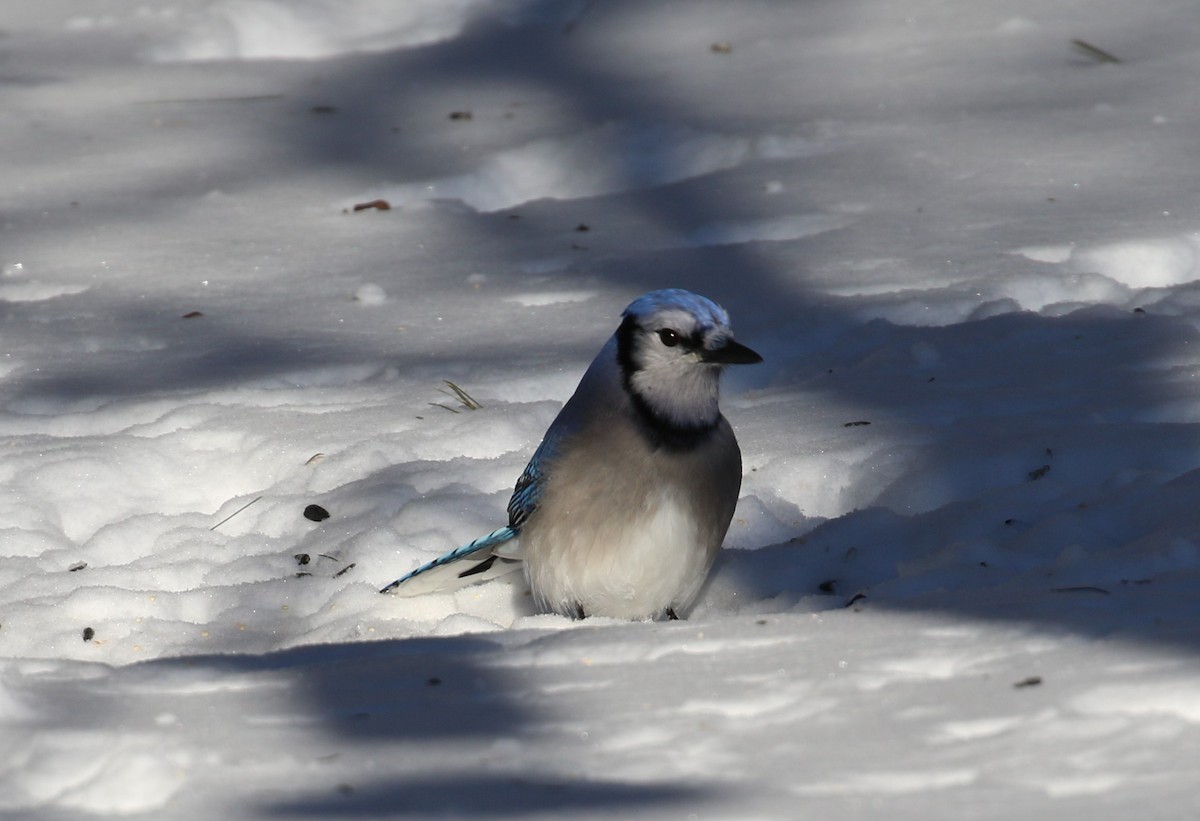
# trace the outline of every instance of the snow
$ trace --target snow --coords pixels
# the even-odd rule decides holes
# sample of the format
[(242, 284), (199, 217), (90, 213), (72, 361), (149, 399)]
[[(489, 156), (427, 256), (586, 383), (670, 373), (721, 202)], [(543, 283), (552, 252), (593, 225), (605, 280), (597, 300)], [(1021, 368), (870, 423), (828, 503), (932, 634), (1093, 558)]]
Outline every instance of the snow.
[[(1200, 215), (1192, 3), (1071, 0), (1056, 3), (824, 0), (802, 3), (293, 0), (50, 0), (0, 11), (0, 163), (0, 688), (0, 815), (29, 821), (112, 816), (190, 819), (304, 817), (830, 818), (1189, 817), (1200, 811), (1192, 763), (1200, 751), (1200, 437)], [(521, 586), (498, 580), (450, 595), (379, 596), (384, 583), (502, 524), (511, 484), (628, 301), (657, 287), (686, 287), (718, 300), (765, 364), (730, 372), (722, 402), (744, 449), (743, 493), (723, 554), (689, 621), (647, 624), (533, 615)], [(1105, 63), (1073, 39), (1117, 56)], [(483, 406), (469, 410), (447, 381)]]

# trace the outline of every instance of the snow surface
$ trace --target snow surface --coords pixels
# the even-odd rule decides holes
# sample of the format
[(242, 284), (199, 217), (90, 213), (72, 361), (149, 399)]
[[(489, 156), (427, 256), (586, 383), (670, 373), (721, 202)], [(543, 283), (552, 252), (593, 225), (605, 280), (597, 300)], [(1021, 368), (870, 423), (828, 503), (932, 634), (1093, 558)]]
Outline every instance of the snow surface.
[[(481, 0), (48, 0), (0, 9), (0, 443), (0, 813), (5, 819), (451, 817), (652, 818), (1184, 818), (1200, 814), (1200, 387), (1200, 199), (1197, 8), (1184, 0), (696, 2)], [(721, 561), (689, 622), (633, 624), (532, 615), (521, 589), (498, 581), (449, 596), (383, 597), (376, 590), (408, 569), (501, 524), (512, 482), (626, 303), (647, 289), (684, 286), (720, 300), (765, 364), (730, 373), (724, 404), (745, 452), (743, 495)], [(1080, 39), (1119, 58), (1109, 63), (1071, 42)], [(483, 404), (463, 408), (446, 379)]]

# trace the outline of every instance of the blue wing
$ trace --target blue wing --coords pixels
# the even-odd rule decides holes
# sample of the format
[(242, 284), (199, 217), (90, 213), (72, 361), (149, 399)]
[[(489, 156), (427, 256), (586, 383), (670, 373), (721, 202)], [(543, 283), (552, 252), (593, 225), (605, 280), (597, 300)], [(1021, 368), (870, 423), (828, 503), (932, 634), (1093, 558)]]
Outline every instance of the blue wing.
[(509, 527), (518, 533), (522, 525), (536, 509), (545, 484), (545, 468), (556, 450), (557, 437), (553, 438), (548, 434), (541, 443), (517, 482), (507, 507), (509, 518)]

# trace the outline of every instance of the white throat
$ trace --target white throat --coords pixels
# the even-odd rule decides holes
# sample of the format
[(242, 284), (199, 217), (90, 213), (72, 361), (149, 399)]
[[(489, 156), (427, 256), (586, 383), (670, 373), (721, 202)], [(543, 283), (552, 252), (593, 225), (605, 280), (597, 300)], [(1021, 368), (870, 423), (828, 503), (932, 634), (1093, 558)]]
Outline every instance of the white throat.
[(720, 417), (719, 404), (719, 388), (720, 366), (701, 364), (698, 360), (680, 369), (678, 362), (648, 362), (629, 378), (629, 388), (657, 418), (674, 426), (684, 428), (704, 428), (713, 426)]

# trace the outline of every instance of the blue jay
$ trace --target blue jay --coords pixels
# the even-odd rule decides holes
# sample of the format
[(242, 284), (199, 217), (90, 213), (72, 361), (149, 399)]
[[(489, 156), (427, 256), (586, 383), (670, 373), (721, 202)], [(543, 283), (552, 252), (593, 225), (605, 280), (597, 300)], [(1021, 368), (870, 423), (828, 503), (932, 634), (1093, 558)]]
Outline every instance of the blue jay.
[(725, 365), (762, 362), (758, 353), (733, 340), (727, 312), (711, 300), (679, 288), (649, 292), (625, 308), (620, 326), (591, 363), (573, 396), (556, 417), (517, 483), (508, 506), (509, 524), (408, 573), (382, 590), (406, 595), (449, 590), (523, 568), (538, 610), (578, 618), (594, 615), (633, 620), (676, 618), (697, 596), (726, 534), (741, 488), (741, 454), (733, 432), (718, 406), (720, 375)]

